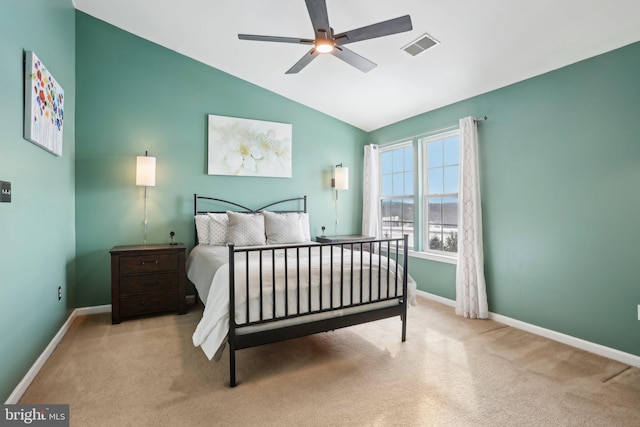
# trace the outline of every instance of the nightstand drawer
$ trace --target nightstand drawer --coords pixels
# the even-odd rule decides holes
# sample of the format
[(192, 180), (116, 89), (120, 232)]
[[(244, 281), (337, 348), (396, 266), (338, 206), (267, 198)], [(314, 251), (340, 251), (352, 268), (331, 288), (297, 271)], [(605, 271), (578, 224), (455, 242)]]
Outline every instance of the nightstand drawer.
[(169, 271), (177, 270), (178, 262), (178, 254), (174, 253), (163, 254), (160, 253), (156, 254), (135, 256), (124, 256), (120, 257), (120, 274), (150, 273), (154, 272)]
[(136, 294), (154, 291), (160, 291), (170, 289), (178, 289), (179, 284), (177, 271), (173, 273), (167, 273), (125, 276), (121, 277), (120, 282), (120, 295), (122, 296), (132, 294)]
[(178, 289), (131, 296), (123, 296), (120, 300), (120, 312), (121, 316), (128, 316), (156, 312), (175, 310), (179, 309)]

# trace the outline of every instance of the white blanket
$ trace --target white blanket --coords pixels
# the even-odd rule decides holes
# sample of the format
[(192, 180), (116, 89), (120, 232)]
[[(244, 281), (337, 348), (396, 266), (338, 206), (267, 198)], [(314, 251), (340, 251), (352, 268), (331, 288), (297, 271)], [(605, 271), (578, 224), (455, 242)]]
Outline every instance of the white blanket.
[[(371, 259), (369, 252), (361, 252), (326, 246), (322, 247), (322, 259), (320, 259), (320, 246), (313, 245), (298, 249), (281, 250), (249, 253), (249, 320), (247, 316), (246, 258), (244, 253), (236, 253), (235, 268), (235, 288), (236, 324), (241, 325), (250, 322), (273, 318), (273, 295), (275, 289), (276, 317), (294, 314), (300, 313), (309, 313), (309, 271), (311, 271), (311, 311), (332, 308), (338, 309), (352, 303), (366, 302), (378, 300), (378, 277), (380, 277), (382, 298), (402, 294), (402, 268), (398, 266), (398, 289), (394, 289), (396, 268), (394, 261), (384, 257), (380, 258), (374, 253)], [(193, 344), (201, 347), (209, 359), (218, 360), (223, 350), (229, 327), (229, 278), (228, 247), (199, 245), (191, 252), (187, 265), (187, 275), (195, 285), (205, 306), (203, 316), (193, 335)], [(408, 303), (415, 306), (415, 282), (409, 277), (408, 284)], [(260, 276), (258, 264), (262, 256), (262, 294), (260, 290)], [(272, 267), (272, 260), (275, 255), (275, 287)], [(351, 277), (352, 258), (354, 263), (353, 277)], [(299, 323), (304, 322), (304, 317), (295, 320)], [(353, 292), (348, 284), (354, 282)], [(387, 287), (387, 273), (391, 286)], [(311, 256), (311, 270), (308, 262)], [(372, 285), (369, 293), (370, 277)], [(362, 280), (362, 296), (360, 291)]]

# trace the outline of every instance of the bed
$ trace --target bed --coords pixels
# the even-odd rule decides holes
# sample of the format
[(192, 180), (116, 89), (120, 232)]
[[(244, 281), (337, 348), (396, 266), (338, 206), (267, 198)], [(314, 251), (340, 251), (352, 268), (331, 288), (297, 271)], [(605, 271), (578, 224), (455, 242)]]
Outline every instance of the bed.
[(311, 241), (306, 196), (277, 201), (257, 209), (252, 209), (230, 201), (194, 194), (195, 245), (187, 260), (187, 276), (196, 288), (196, 295), (204, 304), (203, 316), (193, 335), (194, 346), (200, 346), (210, 360), (219, 361), (226, 344), (229, 349), (230, 387), (236, 386), (235, 352), (238, 350), (396, 316), (401, 318), (401, 340), (406, 341), (407, 306), (415, 303), (415, 283), (407, 273), (407, 236), (400, 238), (322, 244)]

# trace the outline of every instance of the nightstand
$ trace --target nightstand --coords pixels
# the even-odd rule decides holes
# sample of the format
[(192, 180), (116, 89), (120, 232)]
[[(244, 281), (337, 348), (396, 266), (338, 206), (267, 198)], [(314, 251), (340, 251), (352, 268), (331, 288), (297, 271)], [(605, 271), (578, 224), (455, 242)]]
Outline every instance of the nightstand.
[(112, 318), (112, 324), (118, 324), (123, 318), (146, 314), (177, 310), (180, 315), (186, 313), (185, 288), (186, 284), (185, 261), (185, 246), (181, 244), (149, 244), (151, 245), (118, 246), (111, 248)]
[(370, 241), (375, 240), (375, 237), (360, 235), (338, 235), (334, 236), (317, 236), (316, 241), (320, 243), (348, 243), (356, 241)]

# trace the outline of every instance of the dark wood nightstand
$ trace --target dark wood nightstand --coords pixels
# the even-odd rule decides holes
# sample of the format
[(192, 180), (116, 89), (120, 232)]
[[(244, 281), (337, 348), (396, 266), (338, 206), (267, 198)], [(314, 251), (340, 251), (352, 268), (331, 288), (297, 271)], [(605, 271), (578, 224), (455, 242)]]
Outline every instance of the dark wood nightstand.
[(337, 235), (333, 236), (316, 236), (316, 241), (320, 243), (348, 243), (356, 241), (370, 241), (375, 240), (375, 237), (360, 235)]
[(148, 245), (124, 246), (112, 247), (111, 252), (112, 312), (112, 324), (118, 324), (123, 318), (145, 314), (177, 310), (180, 315), (186, 313), (186, 307), (185, 288), (186, 284), (185, 261), (185, 246), (181, 244), (152, 244)]

